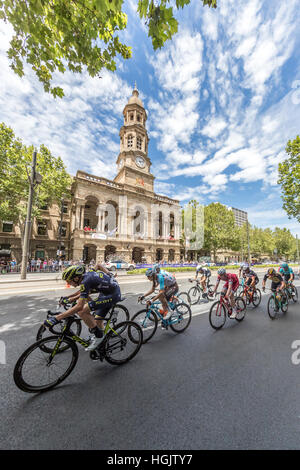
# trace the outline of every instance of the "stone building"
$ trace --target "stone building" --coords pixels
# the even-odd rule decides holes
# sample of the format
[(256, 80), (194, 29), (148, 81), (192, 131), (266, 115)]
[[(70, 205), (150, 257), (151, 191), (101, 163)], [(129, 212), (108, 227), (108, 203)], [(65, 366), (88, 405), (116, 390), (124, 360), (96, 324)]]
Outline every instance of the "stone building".
[(78, 171), (74, 180), (72, 188), (73, 196), (71, 214), (70, 243), (70, 254), (73, 259), (81, 259), (88, 261), (93, 259), (102, 261), (112, 257), (138, 262), (144, 261), (153, 262), (157, 260), (174, 261), (180, 261), (181, 211), (179, 201), (158, 195), (154, 191), (154, 177), (150, 170), (151, 166), (151, 160), (148, 154), (148, 144), (149, 140), (146, 128), (147, 115), (136, 86), (123, 111), (124, 123), (120, 130), (120, 152), (116, 160), (117, 168), (117, 174), (112, 180)]
[[(148, 152), (148, 144), (149, 140), (146, 128), (147, 115), (136, 86), (123, 111), (124, 123), (120, 130), (120, 152), (116, 161), (118, 171), (113, 181), (100, 176), (92, 175), (79, 170), (74, 178), (71, 190), (72, 200), (62, 206), (55, 204), (50, 207), (45, 206), (41, 212), (40, 220), (33, 222), (29, 253), (32, 258), (56, 258), (58, 249), (62, 246), (62, 253), (66, 259), (90, 261), (91, 259), (102, 261), (112, 257), (137, 262), (142, 261), (153, 262), (157, 260), (176, 261), (180, 259), (181, 212), (179, 201), (155, 194), (153, 185), (155, 177), (150, 172), (151, 162)], [(19, 227), (8, 221), (0, 221), (0, 257), (14, 258), (21, 262), (21, 235)], [(62, 221), (62, 228), (60, 236), (60, 225)]]

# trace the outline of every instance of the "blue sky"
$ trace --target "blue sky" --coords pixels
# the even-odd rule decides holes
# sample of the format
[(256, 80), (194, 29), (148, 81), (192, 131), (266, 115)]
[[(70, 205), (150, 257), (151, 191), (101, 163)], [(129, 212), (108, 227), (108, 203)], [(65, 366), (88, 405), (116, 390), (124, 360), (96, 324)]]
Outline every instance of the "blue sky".
[(277, 183), (277, 166), (285, 157), (286, 141), (300, 133), (300, 56), (299, 1), (261, 0), (219, 0), (218, 10), (210, 10), (197, 0), (176, 14), (180, 23), (178, 33), (162, 50), (154, 52), (144, 24), (136, 13), (136, 1), (125, 1), (125, 8), (128, 15), (128, 29), (120, 36), (133, 50), (133, 58), (125, 62), (118, 59), (118, 70), (113, 74), (103, 70), (102, 79), (91, 79), (87, 74), (75, 75), (69, 72), (55, 77), (56, 83), (63, 86), (66, 96), (62, 101), (46, 95), (30, 69), (26, 66), (26, 76), (21, 80), (9, 68), (5, 53), (11, 34), (11, 28), (0, 21), (0, 120), (11, 126), (26, 144), (46, 144), (54, 154), (62, 157), (72, 175), (79, 169), (112, 179), (116, 173), (115, 163), (119, 150), (119, 130), (122, 124), (122, 111), (132, 92), (135, 80), (148, 115), (147, 127), (150, 139), (149, 150), (155, 181), (156, 192), (180, 199), (182, 205), (194, 197), (204, 204), (216, 201), (248, 211), (250, 223), (263, 227), (286, 226), (300, 236), (300, 227), (296, 220), (289, 220), (282, 209), (279, 187)]

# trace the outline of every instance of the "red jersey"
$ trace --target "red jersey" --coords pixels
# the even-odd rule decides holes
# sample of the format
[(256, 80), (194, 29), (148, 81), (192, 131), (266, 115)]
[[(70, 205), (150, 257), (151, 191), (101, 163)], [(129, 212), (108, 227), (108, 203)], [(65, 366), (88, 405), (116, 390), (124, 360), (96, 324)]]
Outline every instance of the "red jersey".
[[(228, 289), (229, 285), (231, 285), (233, 290), (236, 290), (239, 285), (239, 279), (237, 275), (235, 274), (227, 273), (226, 276), (227, 279), (226, 279), (224, 287), (227, 287)], [(218, 275), (218, 281), (222, 280), (221, 279), (220, 275), (219, 277)]]

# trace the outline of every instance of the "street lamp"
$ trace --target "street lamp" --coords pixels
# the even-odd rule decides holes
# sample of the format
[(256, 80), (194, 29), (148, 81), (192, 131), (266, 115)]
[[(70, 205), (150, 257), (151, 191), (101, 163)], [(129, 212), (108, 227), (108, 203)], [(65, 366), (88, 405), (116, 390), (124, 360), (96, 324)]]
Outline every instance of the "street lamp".
[(33, 153), (31, 172), (31, 176), (28, 175), (29, 185), (29, 193), (27, 209), (27, 215), (25, 224), (25, 228), (23, 248), (22, 256), (21, 273), (21, 279), (26, 279), (27, 265), (28, 260), (29, 234), (31, 233), (31, 229), (32, 219), (31, 221), (32, 213), (32, 208), (34, 192), (34, 189), (37, 184), (41, 184), (42, 180), (42, 175), (36, 172), (36, 165), (37, 153), (35, 149)]

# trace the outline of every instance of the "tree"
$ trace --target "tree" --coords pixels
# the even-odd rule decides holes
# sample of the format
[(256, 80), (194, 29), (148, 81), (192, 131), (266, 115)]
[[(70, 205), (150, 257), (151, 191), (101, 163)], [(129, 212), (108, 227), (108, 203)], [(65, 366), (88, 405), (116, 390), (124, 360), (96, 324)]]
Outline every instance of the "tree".
[[(21, 237), (23, 237), (29, 188), (28, 175), (31, 163), (33, 150), (33, 146), (27, 147), (22, 144), (21, 140), (16, 138), (12, 129), (8, 127), (3, 123), (0, 123), (0, 219), (11, 221), (20, 226), (21, 232)], [(48, 149), (43, 145), (41, 145), (37, 156), (37, 171), (43, 176), (42, 183), (37, 186), (35, 190), (35, 198), (33, 208), (33, 216), (39, 218), (41, 209), (46, 204), (50, 205), (55, 202), (59, 202), (64, 194), (66, 200), (70, 194), (70, 190), (72, 179), (66, 171), (63, 161), (60, 157), (54, 157)]]
[[(53, 73), (57, 71), (64, 73), (67, 68), (74, 73), (81, 73), (85, 67), (91, 77), (98, 76), (103, 68), (114, 71), (116, 67), (115, 57), (119, 53), (123, 59), (129, 59), (131, 55), (131, 48), (122, 43), (117, 33), (127, 28), (127, 16), (122, 10), (124, 0), (0, 0), (0, 18), (12, 24), (15, 33), (10, 43), (8, 54), (13, 71), (22, 77), (24, 73), (24, 60), (29, 64), (43, 85), (46, 92), (51, 92), (55, 98), (64, 96), (62, 88), (57, 86), (52, 87)], [(177, 32), (178, 23), (174, 16), (173, 7), (169, 6), (171, 0), (138, 0), (138, 11), (140, 18), (145, 19), (154, 49), (160, 48)], [(182, 8), (191, 2), (190, 0), (176, 0), (176, 9)], [(217, 7), (217, 0), (201, 0), (203, 4), (213, 8)]]
[(296, 250), (296, 240), (291, 233), (289, 229), (285, 228), (281, 229), (277, 226), (274, 231), (274, 236), (275, 246), (277, 250), (277, 256), (280, 258), (284, 257), (287, 261), (290, 258), (294, 257)]
[(235, 220), (233, 212), (227, 209), (227, 207), (219, 203), (212, 203), (204, 208), (204, 249), (210, 252), (213, 251), (214, 261), (216, 261), (216, 254), (218, 249), (226, 249), (239, 250), (240, 246), (240, 234), (235, 224)]
[(286, 149), (286, 153), (290, 156), (285, 161), (279, 164), (279, 177), (278, 184), (280, 184), (282, 188), (282, 198), (284, 202), (283, 207), (290, 218), (295, 217), (300, 223), (300, 138), (298, 135), (293, 141), (289, 140)]

